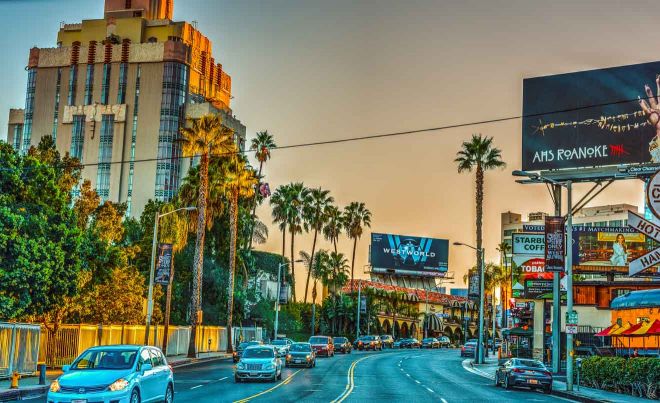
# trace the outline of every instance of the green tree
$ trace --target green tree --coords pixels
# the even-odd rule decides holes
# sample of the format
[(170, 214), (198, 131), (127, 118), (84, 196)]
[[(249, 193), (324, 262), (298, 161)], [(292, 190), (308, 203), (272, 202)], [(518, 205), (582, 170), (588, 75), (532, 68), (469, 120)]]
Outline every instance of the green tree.
[(181, 129), (181, 142), (183, 146), (183, 155), (189, 157), (200, 156), (199, 175), (199, 190), (197, 202), (197, 220), (193, 283), (192, 299), (191, 334), (188, 352), (188, 357), (194, 358), (196, 354), (195, 340), (198, 323), (198, 313), (201, 309), (201, 293), (203, 270), (205, 232), (206, 228), (206, 208), (208, 196), (209, 176), (209, 160), (211, 156), (232, 153), (236, 150), (232, 131), (222, 126), (222, 118), (218, 115), (206, 115), (200, 118), (192, 120), (192, 126)]
[[(257, 175), (257, 179), (261, 182), (263, 166), (271, 157), (271, 150), (277, 147), (272, 135), (267, 131), (258, 132), (251, 142), (250, 150), (254, 151), (256, 159), (259, 161), (259, 167)], [(256, 210), (259, 200), (256, 196), (253, 201), (252, 214), (253, 220), (256, 220)], [(251, 250), (253, 240), (251, 236), (249, 240), (249, 245), (248, 249)], [(255, 223), (253, 221), (251, 232), (254, 232)]]
[(344, 217), (341, 211), (338, 207), (334, 206), (329, 206), (326, 211), (326, 222), (323, 228), (323, 233), (326, 240), (330, 241), (333, 245), (335, 253), (337, 253), (337, 244), (339, 237), (343, 231), (344, 225)]
[(88, 226), (90, 218), (93, 213), (98, 207), (101, 201), (100, 197), (92, 187), (90, 180), (87, 179), (83, 181), (80, 190), (80, 196), (74, 201), (74, 208), (77, 218), (78, 227), (83, 230)]
[(484, 186), (484, 175), (485, 171), (499, 168), (504, 168), (506, 164), (501, 158), (501, 150), (493, 146), (493, 138), (474, 134), (470, 141), (463, 142), (455, 160), (458, 166), (458, 173), (469, 172), (475, 171), (476, 187), (476, 243), (477, 253), (476, 266), (480, 267), (481, 262), (482, 236), (483, 212)]
[[(322, 231), (327, 221), (327, 216), (328, 210), (334, 202), (334, 198), (330, 195), (330, 191), (319, 188), (310, 189), (309, 195), (303, 206), (303, 218), (305, 228), (313, 230), (313, 241), (310, 256), (316, 258), (316, 252), (317, 238), (319, 231)], [(303, 302), (307, 303), (308, 290), (314, 262), (309, 263), (306, 281), (304, 298)], [(315, 303), (315, 296), (311, 302)]]
[(353, 248), (351, 264), (351, 287), (353, 287), (355, 258), (357, 243), (363, 232), (364, 227), (371, 227), (371, 212), (366, 207), (364, 203), (352, 202), (345, 208), (344, 215), (344, 224), (348, 237), (353, 240)]
[(498, 245), (497, 249), (501, 254), (501, 259), (502, 271), (498, 283), (501, 288), (502, 296), (501, 300), (502, 312), (502, 321), (501, 325), (503, 328), (507, 326), (507, 312), (509, 297), (509, 290), (512, 285), (511, 270), (507, 256), (511, 251), (511, 246), (508, 242), (503, 242)]

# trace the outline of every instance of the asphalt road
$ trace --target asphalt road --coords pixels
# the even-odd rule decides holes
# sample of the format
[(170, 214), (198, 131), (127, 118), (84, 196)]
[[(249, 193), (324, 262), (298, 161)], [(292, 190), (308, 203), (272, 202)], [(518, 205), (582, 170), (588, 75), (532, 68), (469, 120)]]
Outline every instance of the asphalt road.
[(386, 350), (382, 352), (354, 352), (348, 355), (339, 354), (332, 358), (318, 358), (316, 367), (311, 369), (284, 368), (282, 381), (271, 383), (266, 382), (234, 383), (232, 362), (228, 360), (213, 361), (175, 369), (175, 399), (176, 403), (227, 402), (334, 402), (369, 402), (378, 401), (411, 403), (432, 401), (445, 403), (494, 401), (501, 402), (560, 402), (566, 399), (527, 390), (505, 390), (494, 386), (492, 380), (464, 370), (458, 350), (449, 349), (433, 350)]

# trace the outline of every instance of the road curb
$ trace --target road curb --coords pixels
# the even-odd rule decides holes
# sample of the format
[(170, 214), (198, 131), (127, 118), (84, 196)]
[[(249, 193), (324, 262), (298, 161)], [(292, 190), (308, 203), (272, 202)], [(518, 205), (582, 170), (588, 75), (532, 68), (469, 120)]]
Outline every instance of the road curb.
[(44, 395), (48, 391), (49, 385), (40, 385), (40, 386), (25, 388), (13, 389), (9, 389), (0, 391), (0, 402), (6, 402), (10, 401), (21, 400), (26, 397), (32, 397)]
[(555, 390), (553, 389), (551, 394), (557, 396), (585, 403), (596, 403), (607, 402), (607, 400), (601, 400), (595, 399), (582, 395), (575, 393), (568, 392), (559, 390)]

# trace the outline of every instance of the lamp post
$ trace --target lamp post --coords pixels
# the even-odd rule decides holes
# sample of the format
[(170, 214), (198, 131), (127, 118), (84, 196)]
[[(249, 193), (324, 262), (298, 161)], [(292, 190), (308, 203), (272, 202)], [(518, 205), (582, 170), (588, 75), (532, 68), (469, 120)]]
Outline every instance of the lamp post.
[[(572, 277), (573, 273), (572, 264), (572, 232), (573, 228), (572, 221), (573, 212), (572, 199), (572, 181), (557, 181), (553, 179), (542, 176), (537, 173), (516, 170), (512, 172), (512, 176), (527, 177), (532, 181), (522, 183), (549, 183), (553, 185), (557, 191), (555, 193), (555, 215), (561, 215), (561, 187), (565, 187), (567, 191), (566, 241), (566, 245), (565, 270), (567, 278), (567, 313), (573, 313), (573, 281)], [(560, 273), (555, 273), (553, 292), (553, 368), (553, 372), (560, 372), (560, 331), (561, 314), (560, 303), (560, 286), (559, 281)], [(567, 364), (567, 374), (566, 391), (573, 391), (573, 374), (574, 370), (573, 355), (574, 354), (573, 335), (567, 333), (566, 338)]]
[(153, 293), (155, 269), (155, 262), (158, 239), (158, 227), (159, 219), (173, 213), (184, 210), (189, 211), (197, 210), (197, 207), (184, 207), (162, 214), (160, 214), (158, 210), (155, 215), (151, 257), (150, 272), (148, 294), (147, 309), (145, 333), (144, 340), (144, 344), (147, 345), (150, 332), (150, 328), (153, 312)]
[[(283, 262), (278, 265), (277, 291), (275, 307), (275, 311), (276, 315), (275, 314), (274, 331), (274, 339), (277, 340), (279, 323), (280, 298), (281, 288), (281, 271), (283, 267), (287, 267), (289, 264), (289, 262)], [(301, 260), (295, 260), (295, 262), (304, 262)]]
[(474, 250), (481, 254), (480, 265), (479, 272), (480, 270), (480, 291), (479, 324), (478, 329), (479, 335), (478, 344), (475, 353), (475, 364), (484, 364), (484, 349), (483, 342), (484, 320), (484, 302), (485, 292), (484, 288), (485, 254), (485, 248), (478, 248), (459, 242), (454, 242), (454, 246), (465, 246)]

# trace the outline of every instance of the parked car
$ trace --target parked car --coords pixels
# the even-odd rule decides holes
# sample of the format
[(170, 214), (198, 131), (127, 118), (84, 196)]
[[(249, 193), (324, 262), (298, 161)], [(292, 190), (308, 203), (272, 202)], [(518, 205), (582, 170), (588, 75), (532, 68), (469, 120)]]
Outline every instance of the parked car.
[(51, 383), (46, 400), (50, 402), (78, 402), (115, 401), (119, 402), (160, 401), (172, 402), (174, 398), (174, 382), (173, 373), (160, 349), (148, 346), (126, 345), (113, 345), (93, 347), (86, 350), (69, 365), (62, 366), (63, 374)]
[(332, 337), (326, 336), (312, 336), (308, 341), (311, 345), (315, 352), (317, 356), (322, 355), (329, 357), (334, 357), (334, 345)]
[(438, 338), (439, 346), (440, 348), (445, 347), (445, 348), (449, 348), (451, 344), (451, 340), (446, 336), (442, 336)]
[(384, 348), (393, 348), (394, 340), (394, 338), (390, 335), (380, 335), (381, 340)]
[(288, 355), (287, 353), (286, 358), (285, 367), (296, 366), (305, 366), (309, 368), (312, 368), (316, 366), (316, 355), (314, 351), (309, 343), (294, 343), (290, 345)]
[(478, 343), (478, 341), (474, 340), (468, 340), (463, 346), (461, 349), (461, 353), (460, 356), (463, 357), (468, 357), (472, 358), (475, 357), (476, 351), (476, 347)]
[(260, 345), (263, 343), (260, 341), (250, 341), (248, 342), (244, 342), (240, 343), (236, 350), (233, 353), (233, 362), (236, 363), (239, 361), (245, 348), (255, 345)]
[(399, 339), (397, 340), (392, 343), (392, 347), (393, 349), (396, 348), (403, 348), (401, 347), (402, 339)]
[(424, 338), (421, 344), (421, 348), (429, 348), (431, 349), (440, 347), (439, 341), (437, 339), (433, 338)]
[(417, 339), (413, 338), (405, 338), (407, 339), (402, 339), (401, 342), (400, 347), (403, 348), (420, 348), (421, 344)]
[(246, 348), (240, 360), (235, 367), (235, 382), (241, 382), (244, 380), (268, 380), (273, 382), (282, 377), (282, 362), (278, 355), (275, 347), (268, 345), (254, 345)]
[(290, 347), (293, 343), (290, 339), (278, 339), (271, 341), (270, 345), (276, 347), (278, 354), (282, 357), (286, 356), (286, 354), (288, 354)]
[(376, 351), (377, 350), (381, 350), (382, 352), (383, 346), (379, 336), (375, 335), (369, 335), (361, 337), (363, 343), (359, 345), (359, 349), (370, 350)]
[(503, 385), (507, 389), (520, 386), (535, 389), (539, 389), (546, 393), (551, 393), (553, 380), (552, 375), (542, 362), (538, 360), (513, 358), (513, 359), (502, 360), (495, 373), (495, 386)]
[(333, 343), (335, 347), (335, 351), (339, 351), (344, 354), (350, 354), (353, 348), (353, 347), (349, 340), (345, 337), (334, 337), (333, 339)]

